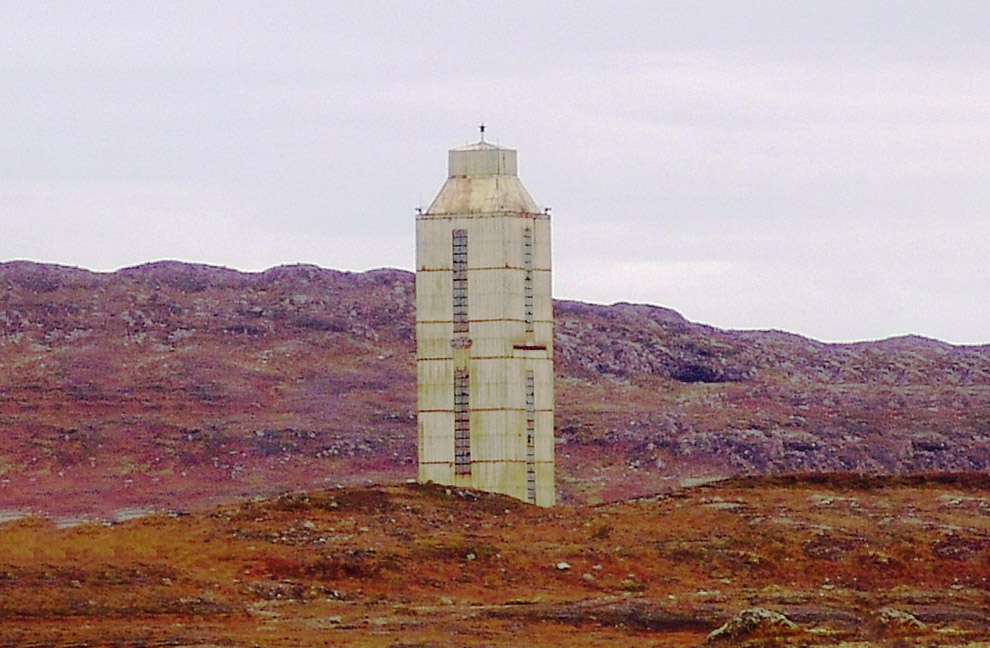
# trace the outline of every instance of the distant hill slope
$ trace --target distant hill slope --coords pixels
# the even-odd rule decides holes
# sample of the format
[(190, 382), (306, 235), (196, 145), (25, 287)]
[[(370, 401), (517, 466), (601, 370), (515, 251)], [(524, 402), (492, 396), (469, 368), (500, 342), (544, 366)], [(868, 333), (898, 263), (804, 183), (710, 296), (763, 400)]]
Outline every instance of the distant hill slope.
[[(223, 498), (327, 485), (403, 480), (415, 476), (414, 275), (400, 269), (347, 273), (307, 266), (285, 266), (257, 273), (173, 262), (158, 262), (104, 274), (58, 266), (12, 261), (0, 269), (0, 509), (101, 512), (144, 506), (195, 507)], [(851, 344), (826, 344), (782, 332), (728, 331), (691, 323), (672, 310), (647, 305), (595, 305), (560, 300), (556, 305), (558, 480), (563, 502), (612, 500), (670, 488), (688, 479), (740, 473), (770, 473), (788, 470), (851, 470), (891, 473), (920, 470), (987, 470), (990, 465), (990, 346), (961, 347), (915, 337)]]

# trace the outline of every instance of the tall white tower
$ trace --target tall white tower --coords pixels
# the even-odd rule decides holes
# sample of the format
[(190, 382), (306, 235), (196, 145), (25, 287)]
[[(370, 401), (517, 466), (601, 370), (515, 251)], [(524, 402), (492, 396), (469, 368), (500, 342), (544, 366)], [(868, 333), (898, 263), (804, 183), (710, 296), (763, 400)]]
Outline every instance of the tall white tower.
[(517, 151), (486, 143), (483, 138), (477, 143), (449, 151), (447, 180), (426, 212), (417, 215), (416, 329), (417, 350), (419, 479), (507, 494), (544, 507), (555, 504), (554, 464), (553, 325), (549, 214), (536, 205), (517, 176)]

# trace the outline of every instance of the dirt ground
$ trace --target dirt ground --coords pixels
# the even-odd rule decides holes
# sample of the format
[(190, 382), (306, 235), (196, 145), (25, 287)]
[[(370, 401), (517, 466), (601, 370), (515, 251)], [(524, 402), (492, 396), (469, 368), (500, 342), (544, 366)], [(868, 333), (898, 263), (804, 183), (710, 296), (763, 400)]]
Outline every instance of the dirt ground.
[[(45, 518), (26, 518), (0, 523), (0, 646), (353, 646), (382, 648), (445, 646), (699, 646), (709, 633), (745, 609), (762, 608), (785, 615), (797, 628), (786, 633), (763, 628), (720, 645), (990, 645), (990, 476), (971, 474), (939, 474), (884, 478), (844, 474), (740, 478), (607, 505), (540, 509), (500, 496), (430, 485), (400, 485), (325, 490), (243, 502), (192, 515), (161, 513), (119, 523), (92, 522), (61, 528)], [(917, 624), (884, 623), (884, 608), (911, 616)]]

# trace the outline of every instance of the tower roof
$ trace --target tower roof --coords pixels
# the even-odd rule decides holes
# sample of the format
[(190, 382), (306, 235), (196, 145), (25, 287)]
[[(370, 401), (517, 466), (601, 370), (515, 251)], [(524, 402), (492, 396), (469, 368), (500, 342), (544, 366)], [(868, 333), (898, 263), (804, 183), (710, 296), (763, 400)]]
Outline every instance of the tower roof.
[(450, 151), (464, 151), (487, 150), (509, 150), (514, 151), (514, 149), (510, 149), (493, 144), (484, 140), (480, 140), (477, 142), (452, 149)]
[(427, 215), (444, 215), (515, 212), (524, 213), (537, 213), (539, 209), (517, 176), (517, 152), (513, 149), (501, 147), (482, 140), (472, 144), (452, 149), (448, 153), (448, 179), (427, 211)]
[(506, 175), (517, 176), (517, 153), (514, 149), (504, 148), (489, 143), (482, 140), (473, 144), (453, 149), (448, 152), (448, 177), (467, 176)]

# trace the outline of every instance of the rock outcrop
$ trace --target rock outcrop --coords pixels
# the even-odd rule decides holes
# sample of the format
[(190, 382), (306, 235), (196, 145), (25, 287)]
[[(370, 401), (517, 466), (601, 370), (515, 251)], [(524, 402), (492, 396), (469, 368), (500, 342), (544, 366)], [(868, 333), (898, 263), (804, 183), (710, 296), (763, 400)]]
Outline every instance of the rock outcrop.
[(787, 636), (800, 633), (800, 628), (780, 613), (758, 607), (744, 610), (708, 635), (705, 641), (707, 645), (736, 641)]
[[(403, 480), (415, 475), (414, 276), (392, 268), (353, 274), (304, 265), (280, 267), (257, 273), (174, 262), (159, 262), (108, 273), (24, 262), (0, 263), (0, 376), (0, 497), (8, 508), (50, 508), (57, 500), (78, 509), (197, 503), (215, 494), (247, 494), (336, 483)], [(916, 337), (852, 344), (825, 344), (783, 332), (727, 331), (689, 322), (672, 310), (653, 305), (556, 303), (557, 462), (561, 502), (610, 500), (665, 490), (691, 478), (798, 471), (857, 471), (875, 473), (990, 470), (990, 347), (960, 347)]]
[(885, 637), (892, 637), (911, 636), (928, 633), (928, 627), (913, 615), (904, 611), (889, 607), (885, 607), (878, 610), (873, 617), (873, 625), (878, 635)]

